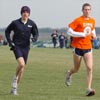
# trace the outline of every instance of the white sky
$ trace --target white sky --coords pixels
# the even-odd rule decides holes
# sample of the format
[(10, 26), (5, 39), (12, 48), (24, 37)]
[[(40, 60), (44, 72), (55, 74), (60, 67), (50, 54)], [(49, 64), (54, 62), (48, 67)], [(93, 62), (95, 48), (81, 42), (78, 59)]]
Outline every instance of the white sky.
[(30, 18), (35, 21), (39, 28), (40, 26), (40, 28), (45, 27), (58, 28), (67, 27), (68, 23), (72, 21), (75, 18), (81, 15), (82, 15), (81, 8), (83, 3), (87, 2), (91, 4), (92, 6), (92, 17), (94, 17), (96, 21), (96, 26), (99, 26), (100, 28), (100, 0), (0, 0), (0, 28), (5, 27), (13, 20), (20, 18), (20, 10), (22, 6), (26, 5), (30, 7), (31, 9), (31, 13)]

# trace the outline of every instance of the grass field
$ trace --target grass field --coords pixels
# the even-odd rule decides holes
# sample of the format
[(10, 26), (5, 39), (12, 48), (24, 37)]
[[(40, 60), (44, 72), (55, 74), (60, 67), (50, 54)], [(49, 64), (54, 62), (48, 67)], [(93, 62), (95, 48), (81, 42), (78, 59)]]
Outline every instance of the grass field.
[(78, 73), (74, 75), (72, 80), (72, 84), (70, 87), (66, 87), (65, 82), (65, 73), (72, 65), (72, 51), (69, 49), (63, 49), (43, 48), (31, 48), (29, 56), (28, 63), (25, 70), (24, 75), (19, 86), (18, 93), (19, 91), (19, 96), (13, 96), (9, 94), (11, 87), (11, 81), (13, 76), (15, 72), (15, 65), (17, 64), (13, 54), (9, 49), (8, 47), (2, 47), (1, 45), (0, 50), (0, 100), (100, 100), (100, 56), (100, 50), (94, 50), (93, 55), (94, 53), (94, 62), (93, 81), (93, 88), (97, 89), (96, 90), (96, 95), (92, 97), (87, 97), (85, 96), (86, 86), (86, 69), (83, 62), (82, 61), (81, 67), (79, 73)]

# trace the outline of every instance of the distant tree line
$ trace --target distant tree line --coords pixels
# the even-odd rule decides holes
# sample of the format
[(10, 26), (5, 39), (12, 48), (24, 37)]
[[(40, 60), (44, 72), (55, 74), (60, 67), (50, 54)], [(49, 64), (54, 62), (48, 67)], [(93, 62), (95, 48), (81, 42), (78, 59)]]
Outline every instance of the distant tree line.
[[(55, 30), (54, 28), (39, 28), (39, 32), (44, 33), (52, 33), (54, 29)], [(66, 33), (67, 28), (62, 28), (58, 29), (55, 29), (59, 31), (57, 32), (62, 32)], [(96, 33), (99, 34), (100, 34), (100, 27), (96, 27)], [(5, 29), (6, 28), (0, 28), (0, 32), (4, 33)]]

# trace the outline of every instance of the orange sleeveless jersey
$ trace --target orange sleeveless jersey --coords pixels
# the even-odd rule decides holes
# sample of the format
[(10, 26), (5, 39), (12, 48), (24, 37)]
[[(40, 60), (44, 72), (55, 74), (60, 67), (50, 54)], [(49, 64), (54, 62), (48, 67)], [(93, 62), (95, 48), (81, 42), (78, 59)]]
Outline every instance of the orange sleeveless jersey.
[[(69, 24), (70, 29), (71, 28), (76, 32), (84, 32), (85, 29), (89, 29), (88, 30), (86, 30), (91, 32), (95, 27), (95, 20), (92, 18), (87, 19), (89, 20), (85, 19), (83, 16), (79, 16), (81, 17), (76, 18), (73, 22)], [(90, 34), (85, 37), (73, 37), (71, 45), (73, 48), (85, 49), (89, 49), (92, 48), (91, 38), (91, 34)]]

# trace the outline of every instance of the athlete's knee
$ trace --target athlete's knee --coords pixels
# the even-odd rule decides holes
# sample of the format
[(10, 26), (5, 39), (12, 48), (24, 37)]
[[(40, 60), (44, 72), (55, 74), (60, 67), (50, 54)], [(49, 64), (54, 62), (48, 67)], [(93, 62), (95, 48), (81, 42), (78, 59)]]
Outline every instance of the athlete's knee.
[(92, 70), (92, 65), (90, 68), (88, 65), (87, 69), (88, 73), (92, 73), (93, 69)]
[(20, 68), (24, 69), (25, 65), (24, 63), (20, 63), (19, 67), (20, 65)]

